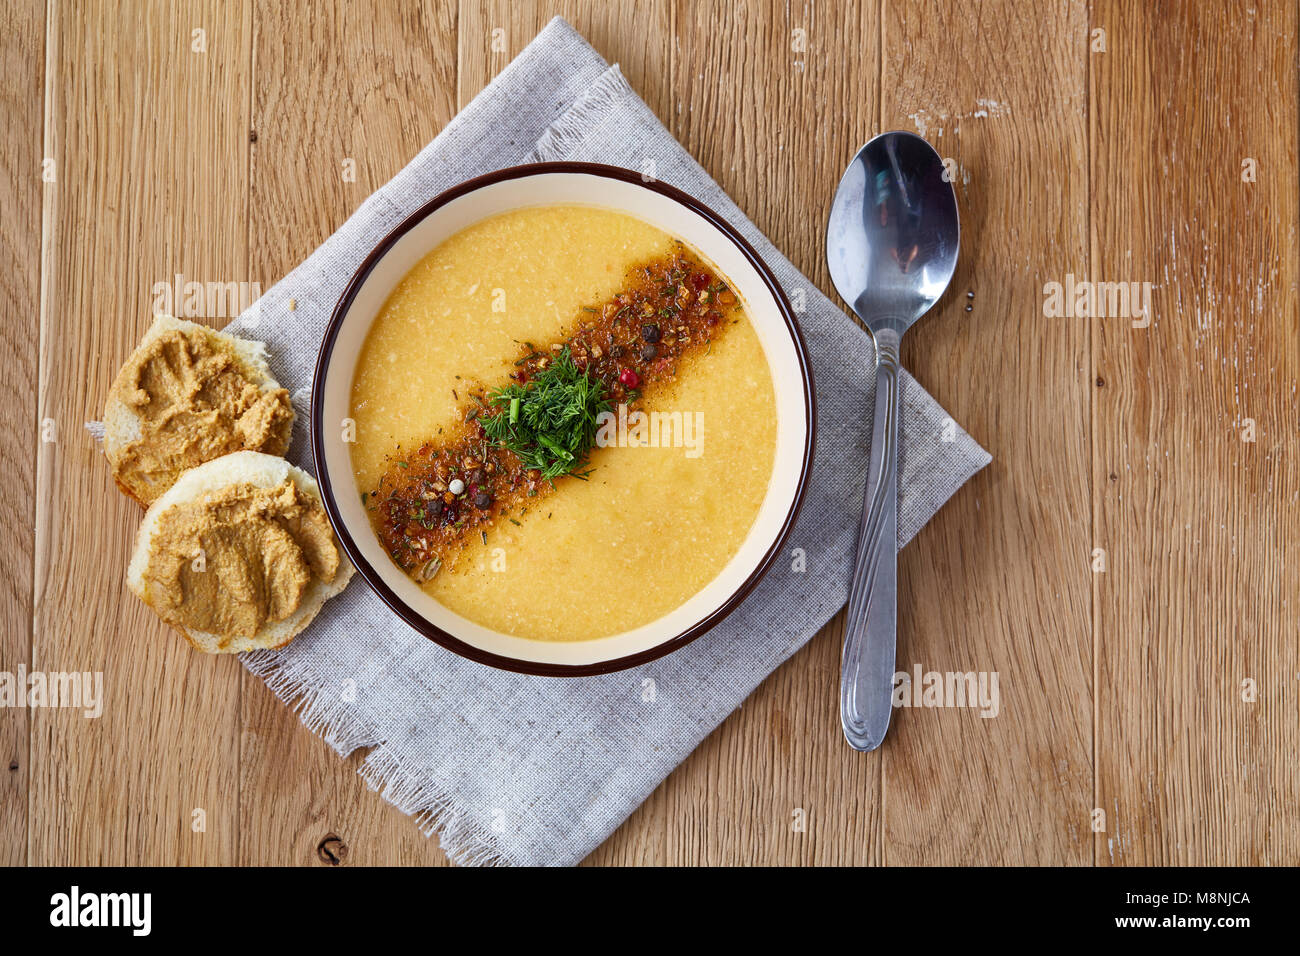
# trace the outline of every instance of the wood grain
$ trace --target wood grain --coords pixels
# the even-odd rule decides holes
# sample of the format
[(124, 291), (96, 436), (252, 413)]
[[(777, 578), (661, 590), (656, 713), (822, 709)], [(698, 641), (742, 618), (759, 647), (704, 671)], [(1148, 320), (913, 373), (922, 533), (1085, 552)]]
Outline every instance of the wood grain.
[[(852, 154), (876, 130), (879, 12), (875, 5), (680, 2), (676, 6), (676, 53), (669, 129), (776, 245), (825, 292), (833, 295), (823, 255), (823, 234), (834, 187)], [(664, 784), (671, 798), (668, 861), (716, 865), (781, 864), (867, 864), (881, 861), (880, 753), (861, 755), (844, 746), (838, 711), (838, 678), (842, 630), (838, 619), (759, 688)], [(853, 70), (844, 69), (843, 50), (853, 50)]]
[(998, 672), (1001, 712), (986, 720), (974, 709), (911, 708), (898, 711), (885, 752), (886, 862), (908, 864), (1076, 864), (1090, 861), (1089, 814), (1092, 803), (1088, 419), (1088, 324), (1043, 317), (1042, 285), (1087, 265), (1086, 11), (1080, 2), (936, 4), (885, 5), (882, 128), (914, 129), (954, 161), (962, 224), (961, 260), (949, 294), (904, 340), (903, 362), (994, 456), (994, 462), (949, 503), (905, 551), (899, 568), (906, 599), (900, 599), (899, 670)]
[[(247, 92), (244, 85), (250, 37), (246, 10), (214, 1), (161, 5), (154, 9), (103, 2), (68, 8), (50, 5), (46, 144), (60, 175), (46, 200), (38, 416), (54, 421), (58, 440), (39, 445), (36, 522), (34, 668), (53, 671), (104, 671), (103, 715), (91, 720), (72, 710), (33, 709), (31, 716), (31, 807), (28, 860), (33, 864), (219, 863), (234, 860), (238, 825), (238, 693), (241, 668), (236, 660), (198, 656), (125, 590), (125, 561), (142, 511), (115, 490), (105, 462), (81, 424), (100, 417), (109, 383), (152, 319), (153, 284), (181, 273), (201, 282), (240, 279), (246, 259)], [(194, 832), (195, 810), (203, 811), (205, 830)], [(195, 52), (195, 30), (203, 30), (204, 52)]]
[[(1099, 864), (1296, 864), (1300, 859), (1300, 802), (1297, 638), (1300, 592), (1300, 439), (1297, 212), (1296, 5), (1273, 3), (1231, 8), (1185, 3), (1174, 18), (1128, 4), (1100, 2), (1092, 12), (1092, 27), (1106, 31), (1107, 52), (1092, 54), (1093, 158), (1091, 217), (1093, 272), (1098, 279), (1153, 283), (1151, 326), (1139, 329), (1121, 317), (1093, 319), (1093, 480), (1097, 545), (1109, 553), (1107, 572), (1096, 576), (1098, 806), (1107, 813), (1106, 829), (1095, 836)], [(1244, 181), (1246, 159), (1255, 161), (1255, 181)]]
[[(45, 11), (42, 2), (6, 4), (0, 12), (0, 116), (6, 117), (6, 133), (0, 144), (0, 337), (7, 366), (0, 382), (0, 406), (7, 410), (0, 424), (0, 472), (6, 476), (6, 494), (0, 497), (0, 532), (8, 545), (0, 554), (0, 669), (9, 674), (31, 663), (36, 449), (39, 438), (33, 398), (37, 389), (40, 322), (41, 206), (46, 189), (43, 156)], [(0, 866), (24, 863), (27, 852), (29, 727), (25, 709), (9, 709), (0, 718)]]
[[(203, 0), (59, 6), (27, 1), (0, 12), (0, 100), (7, 129), (0, 151), (0, 333), (8, 355), (0, 461), (10, 482), (0, 520), (12, 546), (0, 561), (0, 669), (103, 670), (106, 702), (101, 719), (50, 709), (0, 711), (0, 863), (443, 864), (442, 852), (356, 775), (364, 753), (340, 760), (235, 660), (196, 656), (127, 594), (121, 580), (139, 509), (120, 498), (81, 422), (98, 417), (110, 380), (151, 319), (154, 283), (173, 278), (272, 285), (416, 153), (558, 12), (622, 69), (670, 130), (818, 287), (829, 293), (821, 234), (834, 185), (854, 149), (881, 128), (916, 128), (956, 163), (964, 236), (954, 291), (905, 340), (904, 364), (995, 457), (902, 552), (899, 667), (999, 672), (1002, 712), (993, 720), (962, 709), (902, 710), (881, 752), (855, 755), (840, 740), (836, 694), (841, 631), (837, 620), (767, 680), (587, 862), (591, 864), (1295, 863), (1300, 855), (1297, 695), (1300, 307), (1298, 302), (1296, 5), (1168, 5), (1156, 11), (1112, 0), (954, 5), (937, 2), (427, 0), (419, 5)], [(1067, 278), (1154, 283), (1153, 322), (1045, 316), (1043, 286)], [(56, 182), (40, 183), (43, 158), (55, 160)], [(1106, 549), (1105, 573), (1090, 569), (1093, 548)]]
[[(663, 118), (671, 89), (673, 45), (673, 10), (667, 0), (651, 0), (634, 4), (594, 4), (583, 2), (518, 2), (514, 0), (497, 0), (481, 3), (460, 3), (458, 100), (462, 108), (556, 15), (564, 16), (611, 62), (616, 62), (645, 100)], [(662, 785), (630, 818), (614, 837), (587, 858), (590, 865), (637, 865), (672, 859), (667, 846), (670, 806), (667, 788)]]
[(457, 101), (461, 109), (534, 38), (553, 17), (564, 16), (610, 63), (616, 63), (653, 110), (663, 118), (669, 100), (673, 31), (672, 8), (668, 0), (649, 0), (633, 3), (594, 3), (587, 0), (483, 0), (479, 2), (464, 0), (459, 4), (458, 79)]
[[(399, 8), (362, 2), (304, 3), (258, 2), (254, 8), (253, 100), (249, 216), (248, 274), (266, 289), (304, 259), (372, 193), (404, 166), (454, 115), (456, 11), (445, 7)], [(244, 673), (242, 709), (240, 863), (246, 865), (343, 864), (445, 864), (436, 840), (425, 839), (411, 820), (367, 789), (356, 773), (365, 755), (358, 752), (345, 761), (303, 728), (297, 717), (257, 679)], [(343, 162), (355, 161), (355, 181), (343, 176)]]

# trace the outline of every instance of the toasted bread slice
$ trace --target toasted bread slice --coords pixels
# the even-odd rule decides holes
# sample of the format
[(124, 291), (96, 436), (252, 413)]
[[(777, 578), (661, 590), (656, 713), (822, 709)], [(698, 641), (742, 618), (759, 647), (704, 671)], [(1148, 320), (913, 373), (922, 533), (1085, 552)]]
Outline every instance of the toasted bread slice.
[[(293, 410), (288, 394), (270, 373), (265, 344), (241, 338), (170, 316), (158, 316), (116, 378), (105, 403), (103, 447), (118, 488), (145, 506), (159, 497), (187, 469), (232, 452), (245, 449), (282, 456), (288, 449), (293, 423)], [(167, 335), (179, 336), (168, 352), (154, 353), (155, 342)]]
[(338, 554), (338, 567), (331, 582), (314, 576), (296, 610), (280, 620), (267, 620), (253, 637), (208, 633), (187, 628), (168, 615), (151, 592), (148, 572), (161, 517), (172, 507), (196, 502), (236, 485), (250, 485), (258, 489), (274, 489), (290, 478), (303, 495), (321, 504), (320, 489), (312, 476), (281, 458), (255, 452), (236, 452), (211, 461), (187, 471), (149, 507), (140, 525), (127, 573), (127, 587), (186, 637), (195, 648), (206, 653), (231, 653), (283, 647), (307, 626), (328, 599), (342, 591), (353, 574), (353, 568), (332, 532), (331, 537)]

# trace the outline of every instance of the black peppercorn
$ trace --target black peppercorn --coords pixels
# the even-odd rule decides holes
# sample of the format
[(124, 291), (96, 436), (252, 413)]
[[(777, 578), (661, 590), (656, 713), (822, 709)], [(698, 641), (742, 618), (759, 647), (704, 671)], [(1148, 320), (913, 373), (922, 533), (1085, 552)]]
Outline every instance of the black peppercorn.
[(641, 335), (644, 341), (648, 343), (655, 343), (659, 341), (661, 337), (661, 330), (657, 324), (647, 324), (642, 326)]
[(639, 355), (642, 361), (652, 361), (658, 354), (657, 346), (653, 344), (647, 343), (641, 347)]
[(475, 507), (481, 510), (487, 510), (491, 505), (493, 500), (491, 495), (484, 491), (479, 491), (474, 498), (474, 503)]

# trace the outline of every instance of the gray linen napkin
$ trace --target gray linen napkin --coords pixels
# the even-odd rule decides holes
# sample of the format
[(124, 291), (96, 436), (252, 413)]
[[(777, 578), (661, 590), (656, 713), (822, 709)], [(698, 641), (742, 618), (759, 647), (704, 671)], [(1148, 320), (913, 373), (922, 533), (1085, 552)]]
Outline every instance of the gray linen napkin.
[[(327, 606), (310, 628), (283, 651), (246, 654), (243, 661), (341, 755), (372, 746), (361, 773), (428, 833), (438, 832), (448, 856), (462, 864), (573, 865), (598, 846), (769, 673), (803, 644), (845, 603), (870, 433), (862, 370), (871, 363), (871, 340), (778, 252), (670, 135), (624, 81), (566, 22), (557, 17), (446, 129), (306, 260), (228, 328), (268, 342), (274, 372), (299, 404), (300, 424), (289, 458), (311, 469), (305, 406), (322, 331), (345, 284), (375, 241), (431, 197), (458, 182), (492, 169), (540, 159), (593, 160), (646, 171), (702, 199), (739, 228), (769, 264), (794, 300), (807, 304), (799, 318), (812, 356), (817, 394), (817, 450), (810, 488), (784, 554), (738, 610), (707, 635), (674, 654), (636, 669), (589, 679), (539, 678), (498, 671), (453, 655), (401, 624), (359, 578)], [(899, 538), (905, 542), (989, 458), (909, 376), (903, 378)]]

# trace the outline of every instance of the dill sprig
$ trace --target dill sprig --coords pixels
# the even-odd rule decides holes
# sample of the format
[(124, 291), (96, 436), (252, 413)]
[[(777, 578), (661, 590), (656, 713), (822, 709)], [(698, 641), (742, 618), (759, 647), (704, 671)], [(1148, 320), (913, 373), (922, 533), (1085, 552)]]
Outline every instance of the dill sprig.
[(524, 468), (539, 470), (543, 479), (549, 480), (574, 472), (584, 464), (595, 439), (598, 414), (611, 410), (603, 384), (577, 368), (567, 345), (550, 365), (526, 383), (512, 383), (490, 392), (487, 401), (496, 414), (480, 416), (480, 423), (489, 439), (506, 447), (519, 458)]

